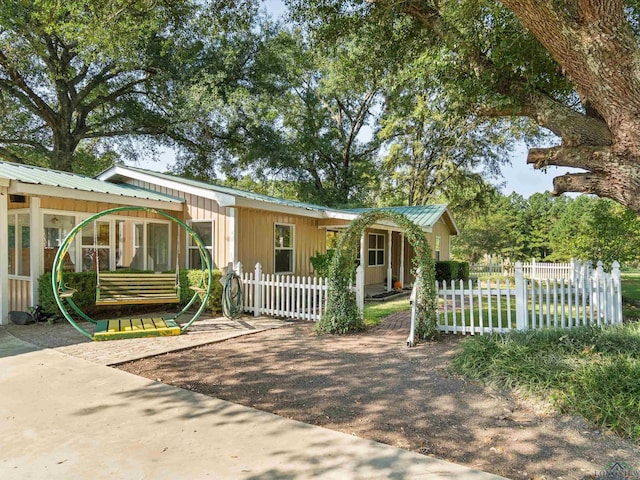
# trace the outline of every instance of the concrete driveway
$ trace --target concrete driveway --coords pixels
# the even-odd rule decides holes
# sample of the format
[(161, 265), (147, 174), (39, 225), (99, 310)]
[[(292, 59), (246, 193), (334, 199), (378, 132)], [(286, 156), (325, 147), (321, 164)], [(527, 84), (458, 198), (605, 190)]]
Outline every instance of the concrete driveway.
[[(0, 330), (0, 479), (16, 480), (29, 479), (151, 479), (327, 479), (437, 479), (488, 480), (500, 477), (341, 433), (309, 425), (142, 378), (52, 349), (43, 349), (17, 339), (5, 329)], [(117, 347), (118, 342), (102, 342)]]

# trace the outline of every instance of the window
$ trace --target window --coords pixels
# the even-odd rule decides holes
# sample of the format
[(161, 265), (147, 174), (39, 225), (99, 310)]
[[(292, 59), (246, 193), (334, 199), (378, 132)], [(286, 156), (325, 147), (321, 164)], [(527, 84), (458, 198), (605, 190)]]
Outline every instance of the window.
[(326, 233), (326, 249), (327, 251), (335, 249), (339, 241), (340, 232), (335, 230), (327, 230)]
[(169, 231), (169, 225), (165, 223), (147, 223), (147, 264), (146, 269), (151, 270), (155, 272), (159, 272), (171, 270), (171, 266), (169, 263), (169, 240), (170, 236)]
[(368, 252), (369, 266), (381, 266), (385, 264), (384, 254), (385, 242), (385, 236), (382, 234), (368, 234)]
[[(56, 253), (62, 242), (76, 224), (76, 218), (73, 216), (50, 214), (43, 214), (44, 240), (44, 271), (51, 271)], [(76, 253), (76, 243), (72, 241), (64, 257), (63, 268), (64, 271), (75, 271)]]
[(440, 236), (436, 236), (435, 239), (435, 259), (436, 261), (440, 261), (441, 251), (441, 238)]
[(105, 271), (110, 270), (110, 223), (107, 221), (97, 221), (85, 226), (82, 230), (82, 271), (96, 271), (96, 262), (99, 262), (99, 269)]
[(294, 269), (294, 225), (275, 224), (274, 233), (275, 267), (275, 273), (293, 273)]
[[(212, 262), (214, 257), (213, 252), (213, 221), (209, 220), (205, 221), (194, 221), (190, 222), (190, 226), (198, 235), (209, 252)], [(189, 267), (195, 269), (199, 269), (203, 268), (202, 262), (197, 244), (189, 234), (188, 239), (188, 257)]]
[(8, 273), (11, 275), (30, 276), (30, 214), (8, 214), (8, 243), (9, 249), (8, 256), (9, 264)]

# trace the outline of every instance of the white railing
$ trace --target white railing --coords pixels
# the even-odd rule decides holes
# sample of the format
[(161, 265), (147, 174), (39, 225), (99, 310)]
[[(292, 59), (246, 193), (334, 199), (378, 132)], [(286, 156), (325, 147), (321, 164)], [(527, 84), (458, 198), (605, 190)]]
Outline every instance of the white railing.
[(536, 262), (536, 260), (532, 259), (531, 263), (525, 264), (522, 265), (523, 274), (525, 278), (540, 280), (555, 280), (559, 279), (570, 280), (574, 280), (574, 277), (580, 269), (580, 262), (573, 260), (567, 263)]
[(619, 263), (614, 262), (611, 273), (605, 273), (600, 261), (596, 270), (582, 268), (570, 279), (539, 279), (525, 278), (523, 266), (518, 262), (515, 268), (515, 280), (493, 281), (443, 282), (437, 284), (439, 299), (438, 325), (441, 331), (452, 333), (482, 334), (492, 332), (502, 332), (514, 329), (523, 330), (541, 328), (568, 328), (576, 326), (618, 324), (622, 322), (622, 306)]
[(325, 310), (328, 287), (327, 286), (327, 279), (315, 277), (303, 277), (291, 275), (285, 275), (263, 274), (261, 265), (257, 263), (253, 272), (242, 273), (242, 264), (236, 265), (236, 272), (243, 280), (243, 292), (244, 312), (253, 312), (254, 316), (267, 315), (316, 321), (321, 318)]
[[(582, 266), (583, 266), (579, 260), (571, 260), (571, 262), (562, 263), (538, 262), (533, 258), (531, 262), (522, 264), (522, 268), (524, 277), (539, 280), (551, 280), (558, 279), (573, 280), (575, 275), (579, 272)], [(470, 275), (474, 277), (478, 277), (498, 275), (515, 276), (515, 265), (507, 263), (503, 263), (494, 264), (490, 263), (488, 264), (471, 264), (469, 268)]]

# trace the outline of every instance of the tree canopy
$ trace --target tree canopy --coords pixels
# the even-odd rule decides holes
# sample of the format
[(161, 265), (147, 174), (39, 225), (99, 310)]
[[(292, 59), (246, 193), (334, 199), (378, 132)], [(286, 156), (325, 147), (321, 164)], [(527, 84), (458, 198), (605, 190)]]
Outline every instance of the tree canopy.
[(201, 67), (219, 43), (209, 40), (231, 24), (234, 30), (246, 24), (244, 17), (251, 8), (241, 2), (231, 9), (222, 2), (197, 2), (190, 0), (79, 1), (51, 2), (43, 0), (31, 0), (22, 2), (4, 2), (0, 8), (0, 108), (4, 119), (0, 128), (0, 157), (7, 160), (49, 166), (59, 170), (87, 172), (102, 165), (94, 159), (105, 156), (104, 163), (109, 163), (119, 156), (135, 150), (140, 145), (177, 145), (193, 152), (203, 148), (188, 135), (193, 129), (185, 126), (186, 114), (191, 113), (185, 94), (192, 76), (201, 73)]
[[(397, 60), (398, 49), (405, 53), (410, 45), (408, 60), (420, 66), (418, 74), (433, 80), (434, 85), (446, 92), (451, 104), (470, 114), (486, 118), (503, 118), (519, 128), (533, 126), (538, 127), (524, 136), (544, 147), (530, 148), (527, 162), (540, 170), (552, 166), (575, 167), (583, 171), (554, 178), (554, 194), (569, 192), (591, 193), (611, 198), (640, 213), (640, 142), (638, 108), (640, 103), (639, 22), (638, 2), (618, 0), (521, 0), (403, 1), (381, 0), (371, 1), (323, 0), (314, 1), (290, 0), (297, 17), (313, 23), (322, 35), (336, 35), (366, 23), (393, 30), (388, 46), (392, 62)], [(407, 18), (413, 19), (413, 25), (407, 25)], [(546, 143), (539, 139), (546, 135)]]

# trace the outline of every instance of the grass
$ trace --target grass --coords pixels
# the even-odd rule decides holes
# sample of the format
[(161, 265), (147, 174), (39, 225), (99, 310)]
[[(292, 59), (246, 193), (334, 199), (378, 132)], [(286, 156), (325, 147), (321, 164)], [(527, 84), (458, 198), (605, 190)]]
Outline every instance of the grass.
[(559, 330), (551, 329), (470, 337), (464, 341), (453, 361), (454, 370), (473, 379), (480, 379), (499, 388), (515, 388), (540, 398), (549, 398), (560, 411), (571, 414), (578, 414), (599, 427), (640, 442), (640, 323), (635, 322), (613, 327), (583, 327), (570, 330)]
[(387, 302), (375, 303), (365, 303), (364, 308), (364, 320), (366, 326), (376, 326), (386, 317), (394, 313), (411, 309), (408, 296), (400, 299)]
[(623, 317), (626, 319), (640, 319), (640, 270), (630, 270), (628, 271), (623, 271), (621, 275), (621, 281), (623, 301)]

